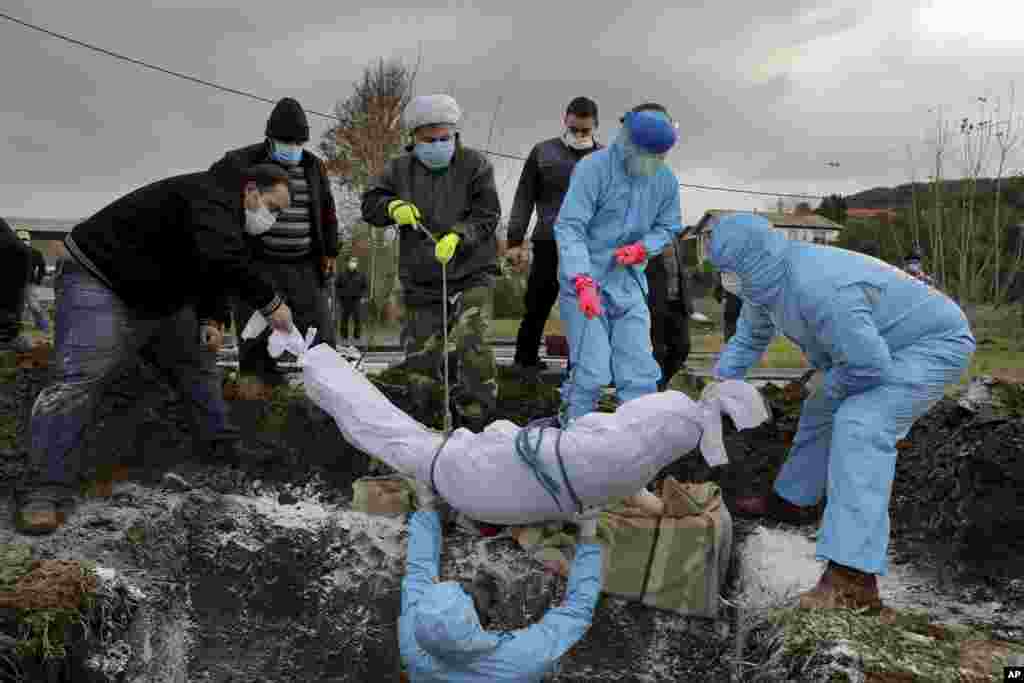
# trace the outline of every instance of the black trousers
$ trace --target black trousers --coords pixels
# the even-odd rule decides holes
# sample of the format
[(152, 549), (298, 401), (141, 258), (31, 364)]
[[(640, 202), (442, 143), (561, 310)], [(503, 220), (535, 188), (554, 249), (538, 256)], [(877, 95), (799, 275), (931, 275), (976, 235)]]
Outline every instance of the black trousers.
[(526, 366), (536, 365), (539, 361), (539, 348), (545, 325), (559, 293), (558, 272), (558, 250), (555, 240), (539, 240), (533, 242), (533, 258), (530, 269), (525, 297), (525, 314), (521, 322), (517, 335), (515, 357), (515, 364)]
[(742, 299), (728, 291), (725, 291), (724, 310), (723, 316), (724, 318), (724, 341), (726, 344), (735, 333), (738, 319), (741, 313), (742, 305)]
[(651, 313), (651, 333), (655, 359), (661, 368), (662, 376), (658, 385), (659, 391), (664, 391), (675, 374), (684, 366), (691, 349), (691, 341), (689, 327), (689, 319), (684, 304), (680, 301), (674, 301)]
[(361, 298), (339, 298), (338, 301), (341, 307), (340, 326), (340, 339), (348, 339), (349, 323), (350, 319), (353, 323), (353, 332), (352, 339), (358, 339), (362, 337), (361, 330)]
[(19, 335), (25, 303), (25, 296), (31, 268), (31, 253), (20, 244), (11, 239), (0, 242), (0, 341), (8, 341)]

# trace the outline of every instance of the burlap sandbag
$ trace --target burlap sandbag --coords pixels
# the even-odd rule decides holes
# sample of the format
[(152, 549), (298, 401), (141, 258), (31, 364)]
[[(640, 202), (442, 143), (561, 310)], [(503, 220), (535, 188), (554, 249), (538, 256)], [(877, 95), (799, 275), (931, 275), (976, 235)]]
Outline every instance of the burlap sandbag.
[(665, 505), (665, 514), (657, 518), (641, 510), (620, 505), (610, 509), (604, 515), (605, 524), (612, 537), (611, 550), (606, 555), (604, 591), (653, 606), (691, 616), (714, 618), (718, 615), (721, 589), (731, 556), (732, 534), (732, 518), (722, 500), (720, 487), (713, 483), (681, 483), (669, 476), (663, 483), (661, 497)]
[(353, 483), (353, 493), (352, 510), (374, 515), (389, 516), (399, 516), (412, 512), (415, 508), (415, 494), (411, 485), (401, 476), (392, 475), (376, 477), (363, 477)]

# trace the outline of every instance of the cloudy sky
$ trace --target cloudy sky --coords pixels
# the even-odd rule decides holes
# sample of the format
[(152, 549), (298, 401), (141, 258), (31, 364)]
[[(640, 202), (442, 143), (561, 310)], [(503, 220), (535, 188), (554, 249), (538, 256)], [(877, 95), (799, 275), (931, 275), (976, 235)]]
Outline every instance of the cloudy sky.
[[(561, 114), (570, 98), (583, 94), (599, 102), (604, 140), (614, 136), (619, 116), (633, 104), (653, 100), (664, 103), (680, 123), (681, 139), (670, 159), (682, 182), (775, 192), (823, 194), (908, 182), (914, 165), (919, 178), (928, 175), (927, 135), (940, 105), (953, 118), (978, 115), (979, 97), (1004, 99), (1024, 57), (1024, 4), (1002, 0), (774, 0), (686, 3), (512, 2), (452, 2), (350, 9), (338, 1), (102, 0), (8, 0), (2, 12), (110, 50), (270, 98), (293, 96), (309, 109), (330, 112), (335, 101), (346, 96), (365, 65), (383, 56), (414, 61), (420, 47), (424, 60), (416, 91), (453, 93), (465, 111), (464, 141), (485, 147), (493, 114), (498, 110), (491, 150), (525, 156), (536, 141), (559, 134)], [(117, 61), (0, 19), (0, 111), (0, 215), (69, 218), (86, 216), (126, 191), (166, 176), (205, 168), (227, 149), (261, 140), (270, 106)], [(683, 189), (684, 218), (692, 222), (707, 208), (762, 208), (774, 204), (772, 198)], [(518, 179), (519, 162), (494, 160), (506, 214)], [(315, 141), (330, 122), (311, 116)], [(1011, 167), (1024, 168), (1024, 155), (1015, 155)]]

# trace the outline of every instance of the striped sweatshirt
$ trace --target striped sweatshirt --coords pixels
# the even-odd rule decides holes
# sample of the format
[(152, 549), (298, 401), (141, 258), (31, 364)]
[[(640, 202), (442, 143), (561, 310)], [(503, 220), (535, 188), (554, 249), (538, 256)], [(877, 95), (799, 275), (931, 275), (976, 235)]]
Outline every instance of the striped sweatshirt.
[(311, 251), (312, 240), (311, 235), (310, 193), (303, 166), (297, 165), (287, 168), (289, 175), (289, 187), (291, 198), (290, 207), (282, 212), (272, 228), (261, 236), (264, 253), (267, 258), (275, 261), (294, 262), (309, 258)]

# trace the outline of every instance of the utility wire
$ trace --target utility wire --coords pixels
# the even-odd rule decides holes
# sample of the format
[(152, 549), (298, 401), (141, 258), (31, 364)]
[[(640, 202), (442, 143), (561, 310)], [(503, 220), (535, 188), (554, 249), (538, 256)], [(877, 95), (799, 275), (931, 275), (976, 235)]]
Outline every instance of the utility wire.
[[(253, 93), (221, 85), (210, 81), (135, 59), (110, 50), (105, 49), (21, 20), (0, 11), (0, 17), (9, 21), (99, 53), (119, 59), (139, 66), (226, 92), (246, 97), (258, 101), (276, 105), (276, 101)], [(337, 121), (339, 120), (337, 116), (311, 110), (305, 109), (306, 113)]]
[[(0, 11), (0, 18), (47, 35), (96, 52), (148, 69), (222, 91), (273, 105), (277, 101), (250, 92), (226, 86), (194, 76), (169, 69), (127, 56), (71, 37), (22, 20)], [(821, 195), (813, 195), (757, 191), (732, 188), (681, 183), (679, 187), (764, 196), (809, 199), (823, 199)], [(527, 157), (488, 150), (480, 150), (485, 153), (492, 156), (525, 162)], [(341, 121), (338, 116), (304, 108), (305, 113), (337, 122)]]

